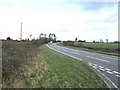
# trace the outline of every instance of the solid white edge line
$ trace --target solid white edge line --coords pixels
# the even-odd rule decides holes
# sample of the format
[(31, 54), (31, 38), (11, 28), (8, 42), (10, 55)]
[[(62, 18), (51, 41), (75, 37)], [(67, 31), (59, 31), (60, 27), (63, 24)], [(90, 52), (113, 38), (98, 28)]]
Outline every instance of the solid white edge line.
[(107, 56), (102, 56), (101, 54), (101, 57), (103, 57), (111, 59), (117, 60), (119, 59), (109, 57)]
[(56, 50), (52, 48), (47, 45), (47, 47), (55, 51), (65, 55), (71, 57), (75, 59), (77, 59), (81, 61), (83, 60), (79, 58), (73, 56), (60, 51)]

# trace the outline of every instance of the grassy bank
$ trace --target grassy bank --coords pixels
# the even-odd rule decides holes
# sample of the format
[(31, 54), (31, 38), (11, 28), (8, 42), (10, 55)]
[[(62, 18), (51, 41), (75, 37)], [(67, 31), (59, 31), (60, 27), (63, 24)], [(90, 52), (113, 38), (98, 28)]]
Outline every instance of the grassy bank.
[(47, 72), (45, 72), (43, 77), (42, 78), (40, 82), (37, 86), (43, 87), (58, 88), (104, 88), (108, 87), (106, 85), (100, 77), (88, 66), (82, 62), (78, 60), (73, 59), (50, 50), (45, 46), (45, 45), (40, 48), (40, 49), (42, 53), (42, 55), (44, 58), (48, 66), (48, 68)]
[(41, 55), (40, 54), (40, 50), (38, 49), (41, 44), (44, 43), (44, 40), (40, 40), (36, 42), (32, 41), (19, 42), (17, 41), (2, 41), (2, 71), (3, 69), (2, 74), (3, 74), (2, 76), (3, 82), (2, 80), (3, 86), (3, 88), (15, 88), (26, 87), (24, 88), (30, 87), (34, 87), (34, 82), (38, 83), (37, 82), (42, 76), (42, 75), (46, 69), (44, 60), (43, 60)]
[(38, 42), (40, 43), (34, 42), (26, 42), (8, 41), (3, 41), (2, 49), (3, 57), (3, 63), (2, 61), (3, 67), (3, 79), (2, 84), (3, 82), (3, 88), (107, 88), (107, 86), (101, 78), (88, 66), (82, 62), (78, 60), (73, 59), (55, 52), (49, 49), (44, 45), (40, 46), (42, 41)]
[(88, 51), (100, 53), (111, 55), (120, 56), (120, 52), (119, 54), (120, 50), (119, 44), (120, 46), (120, 44), (116, 43), (96, 43), (82, 42), (66, 42), (62, 44), (58, 44), (60, 45), (72, 48), (77, 49)]

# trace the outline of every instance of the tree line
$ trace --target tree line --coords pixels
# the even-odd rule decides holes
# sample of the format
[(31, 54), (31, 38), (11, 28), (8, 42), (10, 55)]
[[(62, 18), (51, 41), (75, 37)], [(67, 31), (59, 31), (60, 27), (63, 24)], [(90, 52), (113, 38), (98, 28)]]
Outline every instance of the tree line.
[[(38, 37), (39, 38), (34, 39), (36, 38), (32, 37), (32, 34), (29, 35), (29, 38), (23, 39), (20, 40), (29, 40), (27, 41), (31, 40), (35, 40), (39, 39), (44, 38), (48, 38), (53, 41), (56, 41), (56, 37), (57, 39), (56, 34), (52, 33), (49, 34), (48, 37), (47, 36), (47, 34), (45, 34), (41, 33)], [(14, 40), (10, 38), (12, 37), (7, 37), (6, 41), (7, 40)]]
[[(120, 43), (120, 41), (115, 41), (111, 42), (107, 39), (105, 39), (105, 42), (101, 39), (100, 40), (100, 41), (93, 40), (93, 43), (116, 43)], [(77, 38), (75, 38), (75, 42), (86, 42), (86, 40), (80, 40)]]

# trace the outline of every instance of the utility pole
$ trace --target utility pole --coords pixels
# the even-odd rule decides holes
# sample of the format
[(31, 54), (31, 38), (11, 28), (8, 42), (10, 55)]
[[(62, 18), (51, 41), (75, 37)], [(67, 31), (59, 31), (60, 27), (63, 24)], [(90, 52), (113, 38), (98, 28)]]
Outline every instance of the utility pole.
[(21, 23), (21, 27), (20, 38), (22, 41), (22, 21)]

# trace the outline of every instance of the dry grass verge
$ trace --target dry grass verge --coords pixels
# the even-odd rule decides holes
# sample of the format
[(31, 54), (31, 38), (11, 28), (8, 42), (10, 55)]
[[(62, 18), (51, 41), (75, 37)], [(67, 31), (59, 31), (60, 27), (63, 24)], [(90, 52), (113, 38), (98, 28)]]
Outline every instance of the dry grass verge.
[[(42, 75), (46, 69), (47, 68), (45, 62), (41, 56), (40, 53), (40, 49), (38, 49), (41, 43), (31, 42), (29, 41), (25, 42), (9, 41), (3, 41), (2, 50), (2, 57), (3, 61), (2, 62), (3, 74), (2, 78), (3, 88), (19, 88), (23, 87), (22, 88), (32, 87), (34, 86), (35, 88), (35, 85), (39, 80), (42, 76)], [(43, 44), (43, 39), (42, 42)]]

